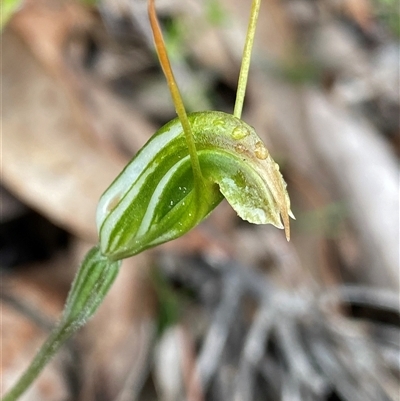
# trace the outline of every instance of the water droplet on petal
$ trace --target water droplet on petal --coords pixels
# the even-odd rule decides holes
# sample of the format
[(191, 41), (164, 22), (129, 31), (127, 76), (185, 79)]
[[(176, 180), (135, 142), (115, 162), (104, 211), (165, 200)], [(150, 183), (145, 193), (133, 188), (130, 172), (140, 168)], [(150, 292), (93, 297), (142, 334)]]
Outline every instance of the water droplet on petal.
[(261, 160), (265, 160), (268, 157), (269, 153), (265, 146), (264, 145), (261, 141), (259, 141), (255, 144), (255, 148), (254, 152), (256, 157)]
[(249, 135), (249, 131), (244, 127), (238, 126), (235, 128), (234, 128), (231, 135), (233, 139), (238, 140), (242, 139)]

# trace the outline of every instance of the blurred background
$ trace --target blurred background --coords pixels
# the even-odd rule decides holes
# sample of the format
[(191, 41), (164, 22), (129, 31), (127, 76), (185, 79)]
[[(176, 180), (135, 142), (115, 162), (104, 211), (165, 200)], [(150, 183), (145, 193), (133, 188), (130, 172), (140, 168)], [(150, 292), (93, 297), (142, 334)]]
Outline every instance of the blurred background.
[[(270, 226), (254, 226), (240, 220), (224, 201), (204, 223), (183, 237), (124, 261), (120, 275), (95, 317), (66, 345), (22, 399), (26, 401), (181, 401), (301, 401), (360, 401), (399, 400), (400, 356), (399, 253), (399, 159), (400, 151), (399, 92), (399, 4), (394, 0), (263, 0), (261, 8), (243, 118), (254, 127), (279, 165), (287, 183), (296, 220), (292, 222), (292, 239), (288, 244), (282, 231)], [(0, 225), (2, 392), (6, 391), (22, 372), (59, 317), (76, 269), (89, 247), (96, 243), (95, 210), (99, 197), (134, 154), (159, 127), (176, 116), (154, 49), (145, 0), (24, 0), (2, 0), (1, 41), (1, 221)], [(251, 1), (238, 0), (156, 0), (156, 5), (174, 70), (188, 111), (211, 110), (232, 111)]]

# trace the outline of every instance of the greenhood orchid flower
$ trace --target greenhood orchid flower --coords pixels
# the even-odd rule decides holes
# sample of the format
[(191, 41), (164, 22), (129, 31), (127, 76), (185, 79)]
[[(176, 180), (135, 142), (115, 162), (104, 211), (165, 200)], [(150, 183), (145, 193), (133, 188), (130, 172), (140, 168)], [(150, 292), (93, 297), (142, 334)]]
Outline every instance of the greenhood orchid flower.
[(286, 185), (279, 171), (279, 167), (274, 161), (253, 128), (234, 116), (222, 112), (208, 111), (189, 114), (188, 118), (193, 134), (204, 185), (196, 186), (189, 153), (181, 123), (178, 119), (173, 120), (160, 129), (148, 142), (111, 185), (101, 198), (98, 206), (97, 217), (101, 251), (112, 260), (124, 258), (138, 253), (148, 248), (181, 236), (202, 221), (220, 202), (225, 197), (241, 218), (256, 224), (272, 224), (279, 228), (285, 228), (287, 237), (289, 237), (290, 202), (286, 190)]

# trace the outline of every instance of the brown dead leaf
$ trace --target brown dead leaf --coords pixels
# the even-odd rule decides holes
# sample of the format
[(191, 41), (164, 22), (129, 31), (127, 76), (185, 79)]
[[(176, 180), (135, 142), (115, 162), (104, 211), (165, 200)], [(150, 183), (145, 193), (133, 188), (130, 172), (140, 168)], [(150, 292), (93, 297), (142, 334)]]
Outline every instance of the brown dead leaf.
[(63, 51), (66, 41), (72, 30), (79, 30), (88, 29), (94, 21), (94, 18), (89, 11), (89, 9), (82, 4), (72, 1), (27, 0), (21, 9), (13, 17), (10, 24), (14, 32), (18, 33), (28, 45), (31, 50), (39, 61), (56, 75), (60, 74), (64, 68)]
[(82, 134), (71, 112), (71, 107), (63, 89), (56, 79), (49, 76), (32, 56), (19, 38), (9, 29), (3, 33), (2, 75), (3, 79), (2, 139), (3, 143), (2, 178), (6, 186), (27, 203), (47, 215), (50, 219), (80, 236), (95, 241), (97, 237), (95, 225), (95, 212), (97, 201), (100, 195), (122, 168), (124, 163), (120, 160), (111, 156), (92, 139)]
[(2, 37), (3, 115), (3, 144), (2, 179), (7, 187), (22, 200), (74, 234), (94, 242), (97, 238), (95, 223), (95, 211), (99, 197), (128, 161), (127, 155), (133, 154), (142, 146), (154, 129), (140, 114), (122, 102), (90, 71), (85, 71), (71, 47), (83, 46), (84, 38), (93, 29), (105, 29), (89, 8), (73, 1), (59, 2), (42, 0), (25, 2), (24, 6), (14, 17)]

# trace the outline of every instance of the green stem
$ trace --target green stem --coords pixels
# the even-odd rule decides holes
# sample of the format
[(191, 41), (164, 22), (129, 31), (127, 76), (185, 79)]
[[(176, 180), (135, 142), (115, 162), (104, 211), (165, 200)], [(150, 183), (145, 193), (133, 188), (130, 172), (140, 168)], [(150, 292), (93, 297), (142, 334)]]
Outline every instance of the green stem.
[(56, 328), (51, 334), (41, 348), (29, 366), (13, 387), (2, 399), (2, 401), (16, 401), (28, 388), (37, 377), (52, 357), (54, 356), (64, 343), (73, 333), (75, 331), (73, 325), (69, 325), (65, 324)]
[(68, 296), (61, 321), (55, 328), (46, 341), (42, 346), (29, 366), (17, 382), (8, 393), (4, 395), (2, 401), (16, 401), (27, 389), (38, 376), (49, 361), (57, 352), (61, 347), (76, 331), (82, 327), (95, 312), (104, 299), (116, 277), (119, 271), (120, 262), (111, 262), (105, 257), (101, 253), (98, 247), (94, 247), (89, 251), (81, 265), (75, 278)]
[(240, 119), (241, 117), (243, 106), (247, 83), (248, 77), (251, 58), (251, 55), (254, 39), (257, 22), (260, 6), (261, 0), (253, 0), (251, 9), (251, 13), (247, 32), (245, 45), (242, 58), (241, 70), (240, 71), (238, 84), (236, 100), (234, 108), (234, 116)]

